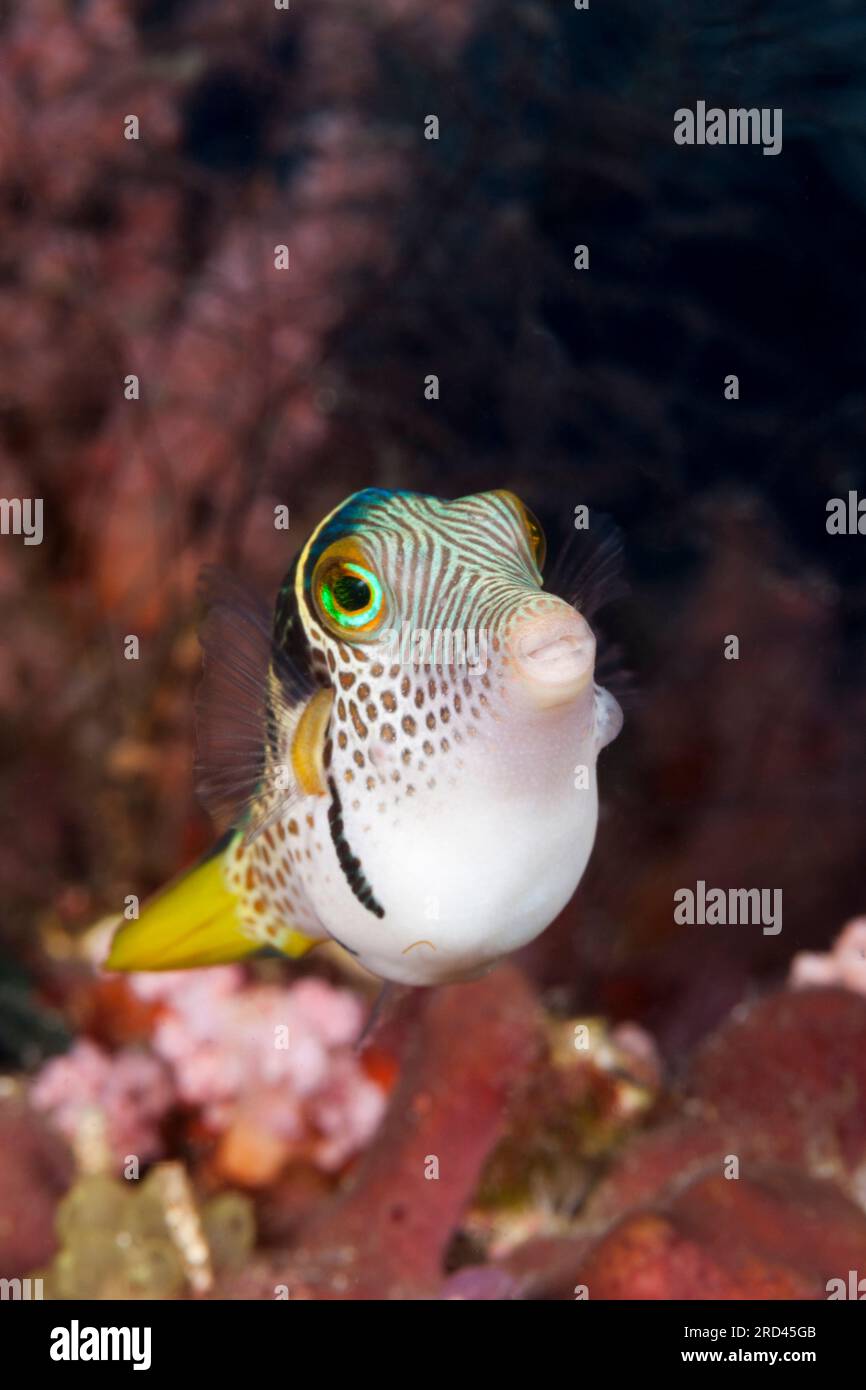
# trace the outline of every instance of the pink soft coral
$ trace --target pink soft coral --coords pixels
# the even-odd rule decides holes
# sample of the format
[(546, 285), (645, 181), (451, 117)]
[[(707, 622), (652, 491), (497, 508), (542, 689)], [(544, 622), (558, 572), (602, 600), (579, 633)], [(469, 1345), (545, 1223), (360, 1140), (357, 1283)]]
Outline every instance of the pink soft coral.
[(364, 1006), (354, 994), (310, 977), (286, 987), (268, 984), (246, 984), (243, 969), (232, 967), (129, 977), (130, 988), (143, 1000), (161, 1005), (151, 1041), (152, 1054), (125, 1051), (112, 1055), (88, 1041), (79, 1041), (69, 1054), (45, 1066), (33, 1086), (33, 1103), (50, 1113), (61, 1130), (73, 1137), (87, 1110), (99, 1109), (105, 1116), (108, 1143), (115, 1157), (134, 1152), (147, 1161), (162, 1154), (159, 1124), (171, 1106), (180, 1103), (197, 1111), (209, 1129), (231, 1141), (222, 1146), (234, 1175), (258, 1182), (275, 1175), (287, 1160), (300, 1156), (326, 1171), (336, 1171), (373, 1136), (385, 1108), (385, 1091), (367, 1076), (352, 1047), (363, 1026)]
[(132, 1153), (144, 1162), (154, 1159), (162, 1153), (161, 1122), (176, 1100), (176, 1093), (167, 1068), (161, 1061), (146, 1053), (127, 1049), (111, 1055), (87, 1039), (77, 1041), (68, 1054), (50, 1060), (42, 1069), (31, 1090), (32, 1103), (39, 1109), (49, 1113), (57, 1127), (71, 1140), (75, 1140), (88, 1113), (99, 1111), (105, 1123), (107, 1145), (114, 1156), (121, 1159)]
[(828, 953), (801, 952), (795, 956), (791, 965), (789, 981), (793, 987), (824, 985), (838, 985), (866, 996), (866, 917), (858, 917), (849, 922), (840, 934)]
[[(167, 1006), (154, 1031), (153, 1048), (171, 1066), (182, 1101), (199, 1108), (206, 1123), (221, 1133), (239, 1124), (281, 1140), (287, 1152), (302, 1152), (325, 1170), (337, 1168), (372, 1136), (384, 1110), (384, 1094), (366, 1075), (350, 1048), (362, 1028), (364, 1008), (355, 995), (314, 979), (302, 980), (286, 989), (272, 984), (239, 988), (236, 977), (226, 972), (190, 972), (176, 981), (166, 980), (159, 991)], [(150, 978), (134, 977), (133, 988), (152, 1000), (157, 990)]]

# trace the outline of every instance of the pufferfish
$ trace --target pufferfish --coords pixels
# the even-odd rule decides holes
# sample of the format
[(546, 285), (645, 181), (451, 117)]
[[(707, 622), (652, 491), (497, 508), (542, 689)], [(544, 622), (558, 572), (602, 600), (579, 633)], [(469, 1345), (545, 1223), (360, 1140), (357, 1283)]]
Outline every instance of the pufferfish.
[(205, 793), (231, 824), (213, 851), (117, 930), (106, 966), (115, 970), (172, 969), (236, 961), (266, 946), (295, 957), (331, 938), (376, 977), (406, 985), (429, 986), (475, 978), (544, 931), (572, 896), (590, 856), (598, 821), (596, 757), (622, 726), (619, 704), (595, 679), (596, 641), (580, 607), (544, 590), (545, 537), (535, 516), (511, 491), (499, 490), (449, 501), (410, 492), (367, 489), (351, 496), (315, 527), (279, 590), (273, 621), (224, 587), (212, 592), (212, 630), (205, 645), (205, 680), (221, 690), (223, 721), (204, 736)]

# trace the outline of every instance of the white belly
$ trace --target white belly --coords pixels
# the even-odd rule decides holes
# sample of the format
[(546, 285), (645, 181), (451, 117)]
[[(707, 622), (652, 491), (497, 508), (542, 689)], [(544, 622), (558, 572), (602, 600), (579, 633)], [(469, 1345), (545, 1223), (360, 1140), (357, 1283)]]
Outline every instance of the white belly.
[[(328, 931), (374, 973), (402, 983), (424, 985), (448, 982), (476, 975), (544, 930), (571, 897), (584, 871), (596, 833), (597, 805), (594, 752), (570, 739), (554, 766), (533, 777), (521, 776), (521, 768), (502, 762), (500, 779), (490, 776), (489, 762), (484, 763), (484, 781), (469, 768), (456, 789), (444, 786), (400, 807), (379, 815), (364, 802), (357, 812), (344, 805), (344, 835), (384, 916), (378, 917), (353, 894), (332, 844), (325, 803), (316, 806), (314, 836), (325, 852), (306, 884), (313, 906)], [(589, 786), (575, 788), (574, 765), (582, 761), (589, 769)]]

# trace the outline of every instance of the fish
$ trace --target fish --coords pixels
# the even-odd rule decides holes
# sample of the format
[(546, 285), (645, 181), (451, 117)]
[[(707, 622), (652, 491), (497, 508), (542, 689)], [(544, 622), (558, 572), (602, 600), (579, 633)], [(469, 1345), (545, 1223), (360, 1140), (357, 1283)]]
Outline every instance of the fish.
[[(572, 897), (591, 855), (598, 819), (597, 758), (623, 726), (619, 702), (596, 681), (596, 646), (587, 600), (565, 598), (545, 588), (546, 539), (539, 520), (513, 492), (502, 488), (449, 501), (417, 492), (368, 488), (353, 494), (320, 522), (297, 555), (278, 593), (272, 616), (232, 578), (209, 578), (200, 743), (200, 790), (224, 832), (210, 851), (115, 933), (104, 968), (120, 971), (179, 969), (238, 961), (267, 947), (296, 959), (321, 942), (334, 941), (370, 974), (397, 985), (433, 986), (475, 979), (543, 932)], [(611, 565), (604, 549), (580, 574), (585, 595)]]

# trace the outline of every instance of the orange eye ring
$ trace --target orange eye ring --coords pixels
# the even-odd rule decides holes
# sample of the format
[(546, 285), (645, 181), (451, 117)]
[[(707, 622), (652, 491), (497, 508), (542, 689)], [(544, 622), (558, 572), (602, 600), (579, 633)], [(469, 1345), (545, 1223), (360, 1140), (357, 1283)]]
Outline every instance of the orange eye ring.
[(546, 540), (543, 528), (535, 515), (527, 505), (515, 494), (509, 490), (501, 489), (497, 494), (507, 501), (517, 513), (523, 525), (538, 572), (542, 575), (546, 557)]

